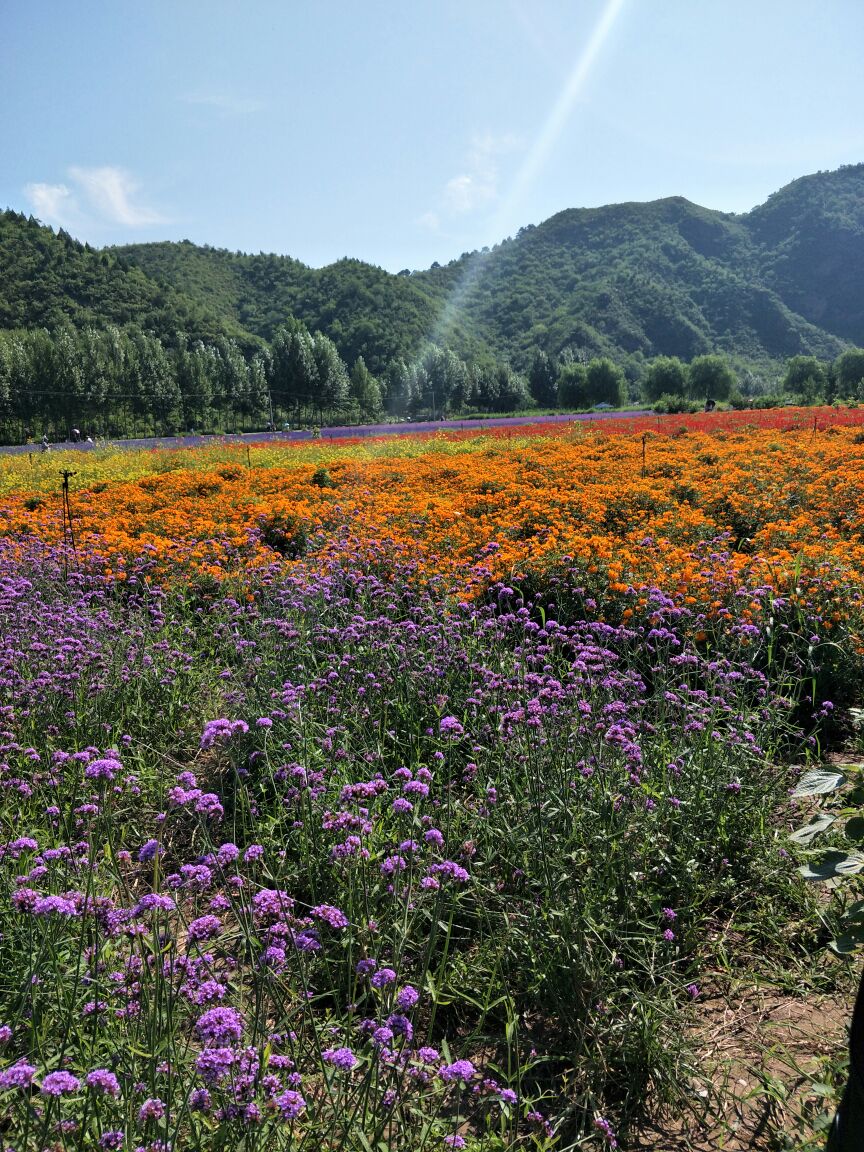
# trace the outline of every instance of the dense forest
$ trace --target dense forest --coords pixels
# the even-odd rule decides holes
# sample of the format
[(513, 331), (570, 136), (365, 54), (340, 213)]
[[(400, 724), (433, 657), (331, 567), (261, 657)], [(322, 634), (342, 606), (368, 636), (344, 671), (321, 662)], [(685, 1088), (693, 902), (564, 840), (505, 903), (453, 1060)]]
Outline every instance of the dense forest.
[(65, 435), (72, 426), (110, 435), (191, 427), (216, 429), (466, 411), (505, 411), (534, 405), (580, 407), (645, 399), (668, 406), (712, 397), (774, 402), (783, 394), (801, 397), (859, 396), (855, 346), (864, 344), (864, 164), (796, 179), (748, 214), (732, 215), (705, 209), (680, 198), (565, 211), (495, 246), (422, 271), (389, 272), (352, 259), (316, 270), (286, 256), (231, 253), (182, 241), (97, 250), (11, 210), (0, 215), (0, 438), (13, 441), (29, 434)]

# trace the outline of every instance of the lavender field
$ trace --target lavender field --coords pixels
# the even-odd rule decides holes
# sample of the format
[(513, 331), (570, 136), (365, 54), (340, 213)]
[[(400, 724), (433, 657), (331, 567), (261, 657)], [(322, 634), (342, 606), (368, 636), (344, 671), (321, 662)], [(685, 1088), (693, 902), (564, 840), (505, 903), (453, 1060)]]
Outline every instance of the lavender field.
[(722, 652), (693, 641), (695, 613), (655, 588), (626, 623), (604, 623), (574, 570), (564, 610), (547, 591), (530, 595), (498, 582), (479, 602), (459, 603), (392, 557), (345, 552), (325, 568), (277, 563), (257, 574), (254, 589), (159, 583), (145, 551), (118, 585), (83, 559), (36, 542), (0, 542), (2, 848), (0, 852), (1, 1139), (4, 1149), (371, 1149), (627, 1147), (627, 1130), (646, 1109), (693, 1107), (699, 1074), (687, 1045), (707, 972), (715, 967), (719, 925), (746, 925), (748, 948), (782, 960), (790, 945), (778, 925), (807, 914), (811, 899), (791, 866), (774, 816), (789, 784), (789, 760), (806, 754), (831, 707), (795, 706), (796, 656), (760, 672), (751, 658), (752, 624), (729, 622)]

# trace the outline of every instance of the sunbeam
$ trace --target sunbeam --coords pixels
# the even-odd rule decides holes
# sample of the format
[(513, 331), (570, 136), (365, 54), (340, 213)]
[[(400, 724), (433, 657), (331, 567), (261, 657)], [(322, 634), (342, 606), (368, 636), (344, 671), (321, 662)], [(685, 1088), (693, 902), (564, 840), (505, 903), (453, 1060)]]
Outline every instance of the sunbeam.
[[(570, 119), (573, 109), (614, 26), (626, 0), (607, 0), (589, 39), (580, 52), (566, 80), (516, 175), (508, 192), (494, 216), (492, 229), (494, 235), (503, 235), (519, 205), (539, 175)], [(429, 337), (429, 342), (438, 343), (455, 320), (467, 295), (481, 275), (487, 261), (486, 254), (478, 254), (469, 264), (452, 289)]]

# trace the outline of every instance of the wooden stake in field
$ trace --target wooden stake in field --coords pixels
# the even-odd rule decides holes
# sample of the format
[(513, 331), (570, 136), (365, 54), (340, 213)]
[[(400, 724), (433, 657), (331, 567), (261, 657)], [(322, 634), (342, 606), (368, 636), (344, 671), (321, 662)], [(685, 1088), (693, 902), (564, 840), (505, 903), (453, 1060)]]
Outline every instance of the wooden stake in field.
[(63, 526), (64, 538), (64, 579), (68, 582), (68, 564), (67, 535), (77, 562), (77, 549), (75, 539), (69, 495), (69, 479), (78, 473), (67, 470), (62, 470), (60, 474), (63, 478), (62, 491)]

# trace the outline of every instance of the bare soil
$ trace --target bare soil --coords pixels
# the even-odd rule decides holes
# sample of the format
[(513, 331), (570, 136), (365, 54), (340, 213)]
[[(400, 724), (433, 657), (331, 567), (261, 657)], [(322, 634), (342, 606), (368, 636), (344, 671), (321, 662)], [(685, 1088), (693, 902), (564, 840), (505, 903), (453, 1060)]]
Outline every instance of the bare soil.
[(850, 976), (848, 994), (795, 996), (768, 986), (740, 985), (728, 992), (706, 998), (694, 1037), (698, 1054), (691, 1112), (681, 1115), (668, 1115), (645, 1127), (630, 1147), (635, 1152), (776, 1152), (786, 1149), (804, 1152), (824, 1146), (825, 1128), (833, 1115), (842, 1081), (848, 1029), (854, 997), (854, 982)]

